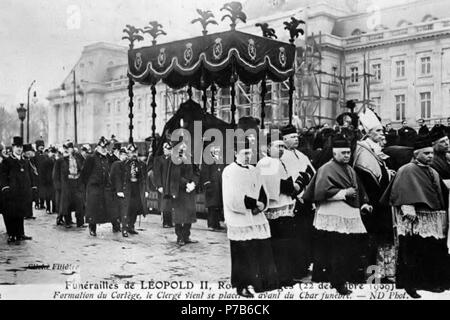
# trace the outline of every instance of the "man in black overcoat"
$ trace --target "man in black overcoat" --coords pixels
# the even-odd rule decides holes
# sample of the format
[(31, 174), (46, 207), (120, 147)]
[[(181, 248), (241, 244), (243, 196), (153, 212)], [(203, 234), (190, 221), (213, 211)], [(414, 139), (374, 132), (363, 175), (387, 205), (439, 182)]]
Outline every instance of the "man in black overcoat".
[(210, 231), (215, 231), (224, 230), (224, 228), (220, 226), (220, 220), (223, 214), (222, 189), (222, 174), (225, 166), (223, 159), (220, 155), (221, 152), (220, 147), (216, 146), (211, 149), (211, 159), (212, 163), (207, 163), (205, 158), (201, 170), (201, 181), (205, 194), (205, 205), (208, 209), (207, 225)]
[(135, 145), (131, 144), (126, 150), (121, 150), (121, 156), (124, 151), (128, 151), (128, 158), (125, 157), (113, 164), (111, 170), (111, 179), (113, 187), (115, 200), (119, 207), (122, 226), (122, 235), (127, 238), (129, 234), (138, 234), (134, 227), (138, 214), (146, 214), (146, 198), (148, 197), (147, 186), (147, 172), (145, 163), (137, 159), (137, 150)]
[(113, 190), (110, 178), (110, 164), (107, 155), (107, 146), (110, 142), (101, 136), (94, 154), (86, 159), (81, 174), (81, 178), (86, 187), (86, 197), (85, 216), (88, 223), (91, 236), (96, 236), (96, 225), (104, 223), (112, 223), (112, 228), (113, 232), (120, 232), (120, 218), (118, 212), (114, 206)]
[(57, 151), (54, 147), (50, 147), (47, 154), (39, 161), (38, 166), (38, 173), (39, 195), (41, 199), (44, 199), (47, 214), (55, 213), (57, 211), (55, 207), (55, 193), (53, 185), (53, 179), (52, 174), (56, 159), (55, 160), (55, 155)]
[(162, 217), (163, 228), (169, 228), (173, 227), (172, 218), (172, 214), (171, 197), (169, 197), (169, 193), (167, 193), (169, 184), (168, 181), (169, 168), (172, 166), (171, 159), (172, 147), (170, 143), (166, 142), (163, 146), (163, 155), (155, 157), (153, 168), (153, 182), (159, 194), (160, 200), (160, 209)]
[(0, 168), (0, 189), (2, 193), (2, 198), (4, 202), (3, 209), (3, 214), (8, 236), (8, 243), (11, 243), (23, 240), (31, 240), (31, 237), (26, 236), (24, 230), (24, 217), (27, 215), (32, 202), (32, 191), (37, 189), (37, 182), (29, 161), (25, 160), (22, 155), (23, 151), (23, 139), (20, 137), (13, 137), (13, 152), (11, 157), (4, 159)]
[(67, 154), (60, 160), (55, 163), (54, 174), (54, 179), (61, 189), (60, 202), (60, 209), (59, 216), (64, 218), (66, 228), (70, 228), (72, 221), (71, 212), (73, 207), (75, 209), (77, 225), (77, 227), (84, 227), (84, 185), (80, 177), (83, 166), (83, 159), (79, 154), (74, 152), (74, 146), (72, 142), (66, 142), (63, 147)]

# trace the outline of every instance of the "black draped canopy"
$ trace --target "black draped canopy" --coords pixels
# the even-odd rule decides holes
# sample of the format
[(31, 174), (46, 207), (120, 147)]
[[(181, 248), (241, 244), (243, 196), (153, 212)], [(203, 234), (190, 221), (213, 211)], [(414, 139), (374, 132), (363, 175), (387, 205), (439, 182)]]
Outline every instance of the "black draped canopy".
[(265, 79), (279, 82), (287, 80), (295, 71), (294, 66), (296, 50), (295, 45), (249, 34), (238, 31), (233, 30), (224, 32), (162, 44), (139, 48), (130, 50), (128, 54), (129, 75), (136, 81), (142, 84), (151, 85), (161, 80), (171, 88), (176, 89), (190, 85), (198, 89), (203, 89), (214, 83), (221, 87), (228, 87), (237, 79), (232, 77), (233, 74), (237, 75), (238, 79), (248, 85), (257, 83)]

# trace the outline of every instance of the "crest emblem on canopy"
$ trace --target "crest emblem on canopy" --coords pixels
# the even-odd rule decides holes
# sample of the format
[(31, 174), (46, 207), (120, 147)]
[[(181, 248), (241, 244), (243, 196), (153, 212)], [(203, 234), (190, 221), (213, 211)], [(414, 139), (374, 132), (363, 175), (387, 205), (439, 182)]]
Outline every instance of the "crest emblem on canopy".
[(193, 54), (192, 43), (187, 43), (186, 46), (186, 48), (184, 52), (185, 66), (189, 65), (193, 58)]
[(223, 51), (222, 43), (222, 39), (221, 38), (217, 38), (216, 40), (215, 38), (215, 44), (213, 46), (213, 55), (215, 59), (219, 59), (222, 55)]
[(159, 67), (163, 67), (163, 65), (164, 65), (166, 61), (166, 57), (165, 48), (161, 48), (160, 51), (160, 52), (157, 59)]
[(134, 65), (138, 71), (142, 66), (142, 55), (139, 51), (137, 54), (136, 52), (136, 57), (134, 63)]
[(282, 66), (285, 67), (287, 61), (285, 49), (284, 47), (280, 47), (279, 50), (280, 51), (279, 54), (279, 61)]
[(248, 53), (251, 59), (254, 60), (255, 60), (256, 56), (256, 50), (255, 43), (253, 39), (249, 39), (248, 42)]

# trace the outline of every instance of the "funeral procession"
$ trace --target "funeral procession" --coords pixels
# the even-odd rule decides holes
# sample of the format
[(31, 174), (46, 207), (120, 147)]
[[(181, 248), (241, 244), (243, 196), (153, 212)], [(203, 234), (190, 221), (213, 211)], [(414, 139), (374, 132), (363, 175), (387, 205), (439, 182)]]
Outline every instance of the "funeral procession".
[[(450, 167), (450, 2), (446, 0), (242, 0), (92, 1), (14, 1), (6, 0), (0, 4), (1, 28), (15, 34), (13, 41), (0, 32), (8, 46), (0, 58), (0, 230), (0, 299), (100, 299), (99, 290), (112, 290), (135, 283), (137, 291), (113, 291), (112, 299), (357, 299), (450, 299), (450, 231), (449, 227)], [(24, 22), (24, 11), (34, 18)]]

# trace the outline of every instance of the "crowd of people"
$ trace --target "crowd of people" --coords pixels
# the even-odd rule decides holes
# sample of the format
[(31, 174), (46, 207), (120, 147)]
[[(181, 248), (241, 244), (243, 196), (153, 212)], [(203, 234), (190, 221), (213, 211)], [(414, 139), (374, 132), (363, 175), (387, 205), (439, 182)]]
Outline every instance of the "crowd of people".
[(184, 143), (177, 147), (170, 141), (162, 142), (162, 155), (140, 155), (134, 143), (124, 147), (101, 136), (93, 152), (88, 144), (79, 149), (69, 140), (59, 149), (52, 147), (46, 149), (43, 140), (36, 141), (36, 151), (19, 137), (14, 137), (11, 148), (3, 148), (0, 159), (0, 211), (3, 216), (10, 244), (32, 239), (24, 231), (24, 219), (33, 219), (33, 201), (36, 209), (45, 209), (48, 214), (56, 214), (56, 224), (68, 228), (89, 228), (89, 234), (95, 238), (98, 224), (111, 223), (112, 231), (126, 236), (138, 234), (135, 225), (137, 216), (149, 213), (149, 191), (157, 192), (163, 228), (174, 228), (178, 247), (197, 242), (191, 238), (191, 226), (197, 220), (196, 193), (204, 193), (208, 229), (222, 232), (224, 219), (231, 255), (231, 284), (242, 297), (253, 297), (254, 293), (292, 286), (312, 276), (312, 282), (329, 282), (342, 296), (351, 294), (348, 283), (365, 283), (374, 273), (376, 281), (395, 284), (414, 298), (419, 298), (418, 290), (442, 292), (450, 288), (450, 264), (448, 243), (450, 164), (449, 127), (437, 124), (430, 130), (419, 120), (419, 132), (404, 123), (398, 131), (382, 125), (375, 113), (368, 110), (356, 117), (353, 113), (338, 116), (336, 128), (323, 127), (312, 134), (290, 125), (281, 128), (279, 137), (269, 134), (266, 145), (247, 138), (234, 142), (234, 162), (225, 164), (223, 151), (219, 145), (210, 148), (212, 163), (196, 166), (187, 161), (189, 150)]

